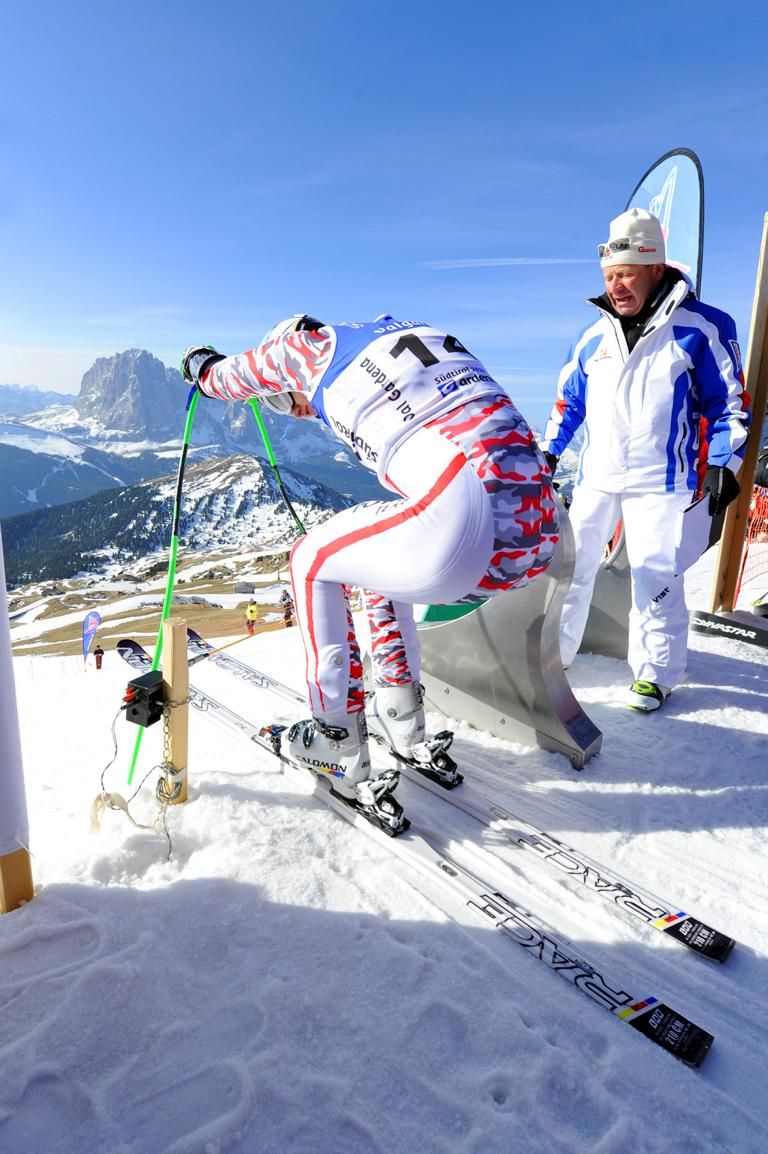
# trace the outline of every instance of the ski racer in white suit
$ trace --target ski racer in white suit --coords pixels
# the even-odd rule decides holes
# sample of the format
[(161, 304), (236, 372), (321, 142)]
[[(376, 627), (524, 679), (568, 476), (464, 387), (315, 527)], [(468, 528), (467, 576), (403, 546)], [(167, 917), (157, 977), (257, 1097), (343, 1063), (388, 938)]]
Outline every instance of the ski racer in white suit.
[(307, 317), (291, 318), (272, 329), (258, 347), (228, 358), (200, 345), (185, 351), (181, 373), (208, 396), (237, 401), (257, 397), (277, 411), (299, 417), (319, 417), (398, 500), (362, 503), (332, 516), (299, 540), (292, 551), (291, 573), (297, 621), (304, 641), (311, 719), (290, 728), (288, 751), (315, 771), (331, 774), (332, 790), (392, 835), (408, 825), (392, 793), (398, 778), (394, 771), (371, 778), (361, 661), (349, 609), (346, 586), (360, 587), (364, 594), (370, 622), (375, 693), (369, 722), (402, 756), (418, 760), (424, 751), (424, 717), (419, 680), (419, 648), (412, 607), (414, 603), (482, 601), (509, 587), (525, 585), (547, 569), (558, 539), (557, 511), (549, 473), (529, 427), (508, 396), (477, 359), (453, 337), (426, 324), (384, 316), (373, 322), (326, 325)]
[[(659, 220), (635, 207), (611, 221), (609, 241), (598, 246), (606, 291), (591, 302), (600, 313), (579, 335), (559, 378), (557, 396), (541, 445), (553, 473), (559, 457), (583, 423), (585, 435), (569, 515), (576, 546), (575, 573), (561, 616), (561, 657), (566, 668), (574, 660), (584, 632), (597, 571), (606, 543), (622, 518), (632, 584), (628, 658), (634, 678), (626, 704), (647, 711), (657, 709), (686, 674), (688, 621), (682, 575), (675, 575), (675, 555), (682, 514), (699, 488), (710, 495), (710, 513), (719, 513), (739, 494), (737, 476), (745, 450), (750, 417), (734, 323), (730, 316), (697, 300), (685, 275), (665, 264), (665, 241)], [(706, 472), (701, 486), (700, 474), (707, 441)]]

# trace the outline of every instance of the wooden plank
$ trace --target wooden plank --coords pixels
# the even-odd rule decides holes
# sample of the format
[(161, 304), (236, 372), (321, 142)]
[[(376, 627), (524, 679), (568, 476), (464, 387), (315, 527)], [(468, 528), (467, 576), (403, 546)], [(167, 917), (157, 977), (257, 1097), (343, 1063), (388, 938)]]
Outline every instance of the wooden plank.
[(753, 422), (749, 434), (744, 460), (739, 476), (741, 491), (738, 498), (727, 508), (714, 575), (709, 608), (710, 612), (733, 610), (741, 558), (748, 525), (748, 514), (768, 395), (768, 213), (764, 221), (745, 371), (745, 384), (752, 401)]
[(25, 847), (0, 857), (0, 914), (11, 912), (26, 902), (33, 899), (34, 893), (30, 855)]
[[(189, 673), (187, 649), (187, 625), (185, 620), (170, 618), (163, 623), (163, 669), (165, 700), (169, 702), (187, 702), (189, 694)], [(188, 760), (188, 726), (189, 708), (188, 704), (172, 706), (169, 712), (168, 725), (168, 758), (174, 774), (183, 774), (179, 780), (180, 790), (169, 804), (181, 804), (187, 800), (188, 792), (187, 770)]]

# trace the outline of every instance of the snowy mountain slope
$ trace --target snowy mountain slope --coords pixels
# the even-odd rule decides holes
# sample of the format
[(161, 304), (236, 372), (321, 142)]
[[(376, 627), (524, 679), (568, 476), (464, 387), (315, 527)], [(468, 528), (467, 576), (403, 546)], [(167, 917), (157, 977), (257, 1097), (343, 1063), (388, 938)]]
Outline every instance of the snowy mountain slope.
[[(99, 572), (166, 549), (168, 545), (177, 477), (165, 476), (156, 480), (97, 494), (88, 499), (7, 520), (2, 526), (8, 587), (36, 580), (69, 577), (80, 572)], [(188, 466), (184, 484), (181, 530), (184, 541), (197, 553), (224, 545), (256, 549), (285, 548), (295, 539), (297, 530), (271, 469), (252, 457), (241, 455)], [(286, 467), (280, 471), (283, 482), (300, 518), (309, 525), (350, 503), (349, 499)]]
[(36, 412), (56, 404), (67, 404), (71, 398), (67, 394), (49, 390), (44, 390), (34, 387), (15, 384), (0, 384), (0, 415), (4, 417), (17, 417)]
[[(169, 368), (145, 350), (133, 349), (100, 359), (83, 375), (80, 393), (74, 399), (60, 394), (56, 403), (36, 411), (20, 410), (13, 422), (0, 422), (0, 516), (11, 516), (37, 507), (64, 503), (113, 486), (112, 474), (126, 484), (163, 475), (178, 456), (189, 389), (176, 370)], [(355, 495), (358, 500), (381, 495), (377, 480), (318, 422), (287, 421), (267, 412), (263, 416), (280, 465), (294, 465), (332, 488)], [(192, 435), (191, 460), (248, 452), (265, 459), (266, 453), (254, 416), (246, 405), (217, 403), (206, 398), (198, 405)], [(85, 468), (88, 463), (104, 468), (102, 476)]]
[(164, 472), (168, 467), (165, 455), (151, 451), (134, 453), (129, 456), (99, 450), (57, 433), (51, 433), (17, 421), (0, 421), (0, 519), (85, 498), (103, 490), (132, 484), (146, 476)]
[[(172, 854), (162, 830), (138, 830), (118, 811), (103, 814), (101, 833), (88, 834), (89, 807), (101, 784), (130, 796), (124, 779), (135, 730), (118, 718), (115, 762), (110, 731), (128, 671), (109, 648), (101, 674), (74, 658), (15, 659), (38, 898), (0, 921), (0, 990), (6, 1027), (0, 1039), (0, 1148), (32, 1154), (258, 1154), (290, 1150), (299, 1154), (510, 1154), (763, 1154), (768, 1138), (764, 1112), (764, 1056), (768, 1035), (768, 926), (763, 871), (768, 835), (764, 782), (768, 685), (761, 650), (692, 634), (690, 677), (657, 716), (636, 716), (619, 705), (628, 675), (622, 662), (580, 655), (569, 673), (575, 692), (605, 733), (602, 753), (577, 774), (565, 759), (458, 727), (456, 748), (473, 780), (502, 803), (732, 934), (739, 944), (724, 967), (703, 962), (502, 842), (500, 838), (411, 787), (402, 790), (409, 812), (451, 837), (451, 852), (571, 936), (586, 956), (634, 993), (663, 996), (717, 1035), (703, 1069), (692, 1071), (667, 1057), (491, 929), (464, 932), (423, 896), (406, 867), (394, 867), (387, 846), (348, 827), (311, 797), (311, 786), (196, 714), (191, 717), (190, 801), (167, 814)], [(253, 665), (300, 686), (302, 661), (297, 630), (248, 639), (234, 651)], [(192, 678), (255, 720), (270, 719), (285, 707), (204, 663)], [(152, 821), (160, 726), (147, 732), (137, 783), (150, 774), (130, 808), (140, 823)], [(690, 604), (705, 602), (711, 558), (690, 576)]]

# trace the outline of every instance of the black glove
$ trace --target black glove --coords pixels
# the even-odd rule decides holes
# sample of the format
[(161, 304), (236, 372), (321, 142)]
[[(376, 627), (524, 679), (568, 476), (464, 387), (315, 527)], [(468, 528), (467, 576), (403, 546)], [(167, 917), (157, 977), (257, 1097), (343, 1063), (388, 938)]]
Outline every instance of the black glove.
[(205, 346), (192, 346), (186, 349), (181, 358), (179, 370), (183, 379), (191, 384), (198, 385), (203, 372), (213, 364), (226, 358), (210, 345)]
[(709, 465), (706, 470), (704, 482), (702, 488), (702, 495), (710, 494), (709, 509), (710, 516), (715, 516), (724, 511), (727, 507), (740, 493), (740, 486), (733, 472), (726, 467)]
[(554, 477), (560, 458), (548, 452), (544, 452), (543, 455), (551, 474)]

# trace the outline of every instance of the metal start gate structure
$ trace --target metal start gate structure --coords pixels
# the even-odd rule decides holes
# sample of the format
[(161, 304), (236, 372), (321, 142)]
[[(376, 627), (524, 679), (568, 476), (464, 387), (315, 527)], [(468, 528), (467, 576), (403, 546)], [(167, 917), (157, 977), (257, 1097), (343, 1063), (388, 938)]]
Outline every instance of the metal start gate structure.
[(561, 535), (557, 550), (547, 571), (531, 584), (502, 593), (467, 612), (465, 606), (444, 608), (456, 610), (452, 620), (423, 621), (418, 627), (421, 653), (421, 678), (428, 706), (501, 737), (565, 754), (579, 770), (600, 748), (603, 736), (577, 702), (563, 670), (559, 646), (560, 612), (572, 578), (574, 559), (573, 538), (565, 511), (561, 508)]

